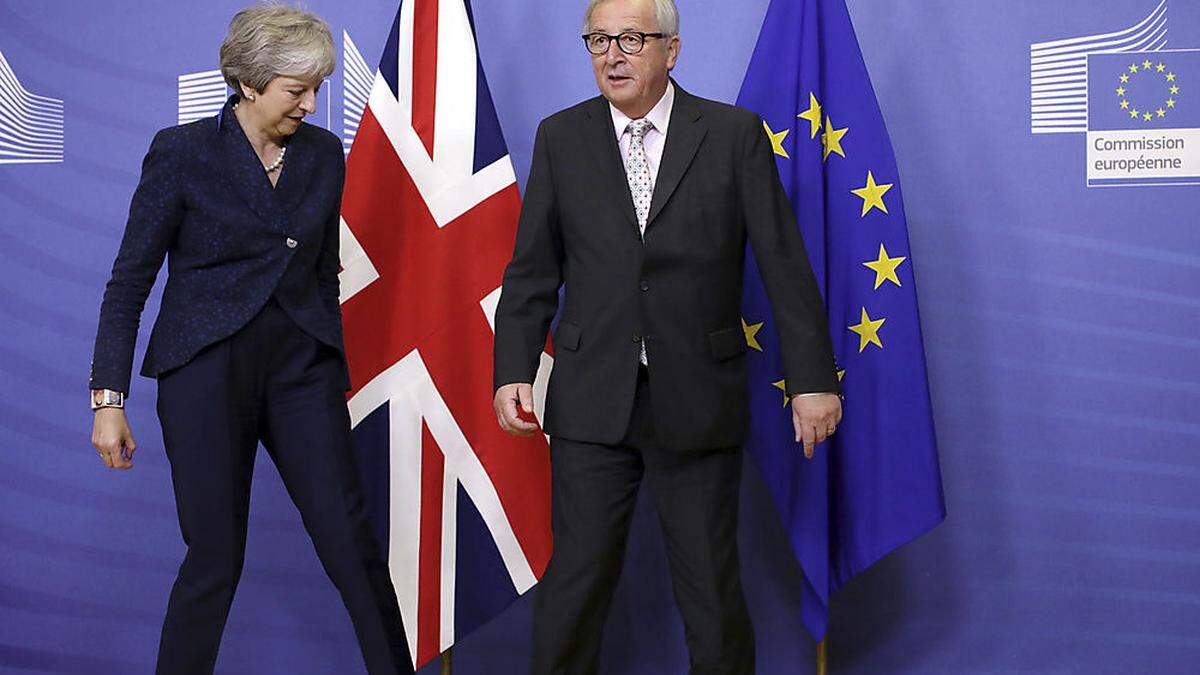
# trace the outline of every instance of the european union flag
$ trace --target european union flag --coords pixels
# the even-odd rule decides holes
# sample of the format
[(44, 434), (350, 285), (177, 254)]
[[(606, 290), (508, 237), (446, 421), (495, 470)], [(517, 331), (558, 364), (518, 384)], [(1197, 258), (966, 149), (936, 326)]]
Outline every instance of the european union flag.
[(747, 250), (744, 313), (750, 356), (752, 429), (747, 448), (758, 462), (808, 582), (802, 619), (815, 640), (825, 637), (830, 594), (878, 560), (944, 520), (945, 513), (908, 238), (895, 159), (844, 0), (772, 0), (737, 103), (760, 114), (777, 156), (780, 176), (792, 202), (826, 304), (844, 396), (844, 417), (835, 436), (808, 462), (795, 443), (784, 396), (783, 368), (768, 302), (751, 250)]

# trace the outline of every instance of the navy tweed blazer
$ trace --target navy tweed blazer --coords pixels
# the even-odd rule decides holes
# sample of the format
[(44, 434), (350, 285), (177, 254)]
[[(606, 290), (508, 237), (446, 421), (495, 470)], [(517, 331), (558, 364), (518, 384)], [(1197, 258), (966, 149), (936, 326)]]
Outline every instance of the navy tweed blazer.
[(344, 354), (339, 297), (339, 213), (345, 170), (342, 145), (335, 135), (305, 123), (288, 140), (285, 163), (274, 189), (232, 111), (233, 96), (218, 116), (158, 131), (145, 158), (122, 241), (102, 301), (89, 387), (129, 392), (133, 355), (140, 317), (163, 260), (167, 260), (168, 275), (157, 320), (154, 325), (141, 373), (150, 378), (185, 364), (206, 347), (235, 333), (252, 319), (273, 295), (302, 330)]

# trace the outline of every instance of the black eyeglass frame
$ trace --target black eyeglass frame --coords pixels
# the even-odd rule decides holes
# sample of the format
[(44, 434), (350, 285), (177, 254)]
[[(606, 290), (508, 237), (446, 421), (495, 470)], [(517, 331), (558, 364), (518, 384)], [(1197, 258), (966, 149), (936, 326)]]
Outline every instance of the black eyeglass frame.
[[(637, 55), (644, 49), (647, 38), (660, 39), (667, 37), (663, 32), (624, 31), (615, 35), (594, 31), (581, 36), (589, 53), (597, 56), (607, 54), (612, 42), (616, 43), (620, 51), (628, 55)], [(590, 37), (604, 36), (609, 42), (602, 51), (597, 52), (592, 50)], [(623, 44), (620, 38), (631, 35), (637, 36), (639, 40), (639, 45), (636, 51), (629, 51)]]

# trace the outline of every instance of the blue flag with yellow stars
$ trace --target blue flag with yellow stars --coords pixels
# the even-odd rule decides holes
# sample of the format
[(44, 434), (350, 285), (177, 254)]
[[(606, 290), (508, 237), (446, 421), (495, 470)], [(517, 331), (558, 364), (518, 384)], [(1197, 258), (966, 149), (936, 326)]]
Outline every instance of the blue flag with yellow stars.
[(737, 103), (759, 114), (775, 151), (781, 179), (792, 203), (815, 274), (824, 295), (844, 399), (844, 417), (835, 435), (808, 461), (794, 439), (777, 336), (752, 250), (748, 248), (743, 318), (748, 343), (752, 425), (746, 448), (758, 463), (807, 580), (803, 609), (804, 624), (817, 641), (825, 637), (830, 595), (881, 558), (934, 527), (946, 518), (909, 246), (896, 162), (844, 0), (771, 0)]

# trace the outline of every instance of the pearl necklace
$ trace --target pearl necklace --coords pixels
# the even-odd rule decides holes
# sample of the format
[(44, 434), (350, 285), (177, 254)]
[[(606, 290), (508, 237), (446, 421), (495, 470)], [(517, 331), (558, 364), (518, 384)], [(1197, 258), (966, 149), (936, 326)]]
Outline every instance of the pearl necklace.
[(271, 165), (264, 167), (266, 172), (269, 174), (275, 171), (281, 167), (283, 163), (287, 148), (286, 146), (281, 148), (280, 154), (277, 158)]
[[(286, 146), (281, 148), (279, 155), (273, 163), (264, 167), (265, 172), (269, 174), (279, 169), (283, 164), (287, 148)], [(239, 103), (234, 103), (232, 108), (235, 112)]]

